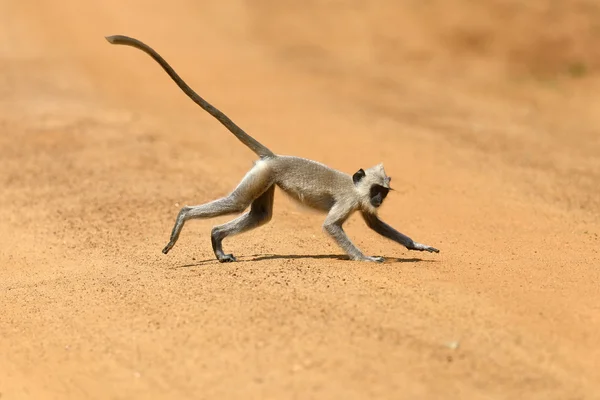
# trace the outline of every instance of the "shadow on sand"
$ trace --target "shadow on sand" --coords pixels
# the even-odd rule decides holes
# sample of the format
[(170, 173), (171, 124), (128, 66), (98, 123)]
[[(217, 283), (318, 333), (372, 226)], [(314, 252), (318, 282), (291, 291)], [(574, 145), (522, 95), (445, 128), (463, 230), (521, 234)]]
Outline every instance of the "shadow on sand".
[[(348, 260), (348, 255), (333, 255), (329, 254), (313, 255), (307, 254), (295, 255), (285, 255), (265, 254), (263, 255), (253, 255), (242, 258), (238, 258), (235, 262), (240, 263), (273, 260), (307, 259), (320, 259), (343, 260)], [(424, 260), (420, 258), (407, 258), (385, 257), (385, 263), (407, 263), (430, 262), (438, 262), (435, 260)], [(183, 268), (188, 268), (200, 266), (207, 264), (216, 264), (220, 263), (214, 258), (198, 261), (191, 263), (172, 267), (172, 269)]]

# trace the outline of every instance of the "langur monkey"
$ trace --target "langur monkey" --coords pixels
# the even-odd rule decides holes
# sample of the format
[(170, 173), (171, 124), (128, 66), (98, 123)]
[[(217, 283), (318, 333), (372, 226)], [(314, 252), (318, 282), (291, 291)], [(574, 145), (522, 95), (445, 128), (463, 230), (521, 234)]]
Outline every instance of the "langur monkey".
[(240, 141), (260, 157), (238, 185), (228, 196), (197, 206), (185, 206), (179, 212), (169, 241), (162, 251), (165, 255), (173, 248), (186, 221), (241, 213), (249, 207), (249, 211), (226, 223), (213, 228), (211, 234), (212, 249), (219, 262), (231, 262), (236, 260), (234, 256), (223, 251), (222, 242), (226, 237), (242, 233), (266, 224), (272, 217), (275, 185), (294, 199), (309, 207), (325, 213), (324, 229), (348, 255), (351, 260), (381, 262), (384, 258), (364, 255), (350, 240), (343, 229), (343, 223), (356, 211), (360, 211), (367, 225), (379, 234), (400, 244), (411, 250), (425, 251), (439, 253), (438, 249), (415, 242), (379, 219), (376, 213), (390, 190), (391, 177), (387, 176), (382, 163), (367, 169), (360, 169), (351, 176), (314, 161), (298, 157), (277, 155), (246, 133), (224, 114), (210, 104), (189, 87), (167, 62), (153, 49), (136, 39), (120, 35), (105, 37), (112, 44), (132, 46), (146, 53), (156, 61), (187, 96), (221, 123)]

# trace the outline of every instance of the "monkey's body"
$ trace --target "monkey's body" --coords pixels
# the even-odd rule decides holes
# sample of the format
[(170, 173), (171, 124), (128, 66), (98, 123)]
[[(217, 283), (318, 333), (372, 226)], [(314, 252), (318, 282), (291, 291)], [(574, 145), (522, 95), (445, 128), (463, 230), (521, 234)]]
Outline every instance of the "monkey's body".
[(271, 220), (275, 185), (279, 187), (292, 198), (311, 208), (327, 213), (323, 227), (352, 260), (373, 261), (383, 261), (382, 257), (367, 257), (352, 243), (343, 230), (342, 225), (354, 211), (360, 211), (367, 225), (380, 234), (403, 245), (409, 250), (440, 252), (435, 248), (418, 243), (390, 227), (377, 217), (377, 209), (382, 203), (390, 189), (391, 178), (386, 175), (382, 163), (366, 170), (361, 169), (352, 176), (315, 161), (297, 157), (276, 155), (245, 132), (221, 112), (207, 102), (189, 87), (160, 55), (148, 46), (135, 39), (119, 35), (106, 38), (110, 43), (128, 45), (144, 51), (157, 61), (175, 82), (190, 98), (222, 123), (243, 143), (256, 153), (260, 158), (233, 191), (227, 196), (202, 205), (182, 208), (178, 215), (169, 242), (163, 250), (166, 255), (175, 244), (186, 220), (241, 213), (249, 207), (249, 211), (231, 221), (213, 228), (211, 238), (213, 250), (218, 260), (222, 262), (236, 261), (234, 255), (223, 253), (222, 242), (224, 238), (258, 227)]
[(291, 197), (304, 205), (319, 211), (328, 212), (335, 203), (343, 200), (343, 193), (353, 192), (355, 188), (351, 176), (342, 172), (330, 169), (323, 164), (307, 159), (290, 156), (278, 156), (258, 163), (265, 163), (274, 172), (275, 184)]

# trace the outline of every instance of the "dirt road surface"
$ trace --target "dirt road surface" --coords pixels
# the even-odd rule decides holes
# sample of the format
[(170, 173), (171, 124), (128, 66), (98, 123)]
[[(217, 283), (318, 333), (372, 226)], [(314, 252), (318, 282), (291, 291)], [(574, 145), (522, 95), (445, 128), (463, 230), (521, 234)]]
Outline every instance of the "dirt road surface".
[[(485, 399), (600, 399), (600, 87), (597, 36), (598, 7), (589, 1), (557, 2), (441, 2), (325, 2), (277, 0), (209, 2), (192, 0), (104, 2), (0, 0), (0, 395), (3, 399), (335, 399)], [(395, 188), (381, 211), (382, 218), (416, 240), (440, 248), (440, 255), (409, 252), (369, 231), (357, 215), (346, 224), (348, 234), (366, 254), (387, 256), (385, 264), (350, 263), (320, 229), (323, 216), (301, 209), (277, 191), (273, 221), (264, 227), (224, 242), (240, 262), (220, 265), (211, 252), (209, 231), (228, 217), (190, 222), (170, 255), (160, 254), (181, 205), (203, 203), (228, 193), (251, 165), (255, 157), (218, 123), (186, 98), (150, 58), (135, 49), (108, 45), (104, 35), (127, 34), (144, 40), (162, 53), (193, 87), (273, 151), (316, 159), (348, 173), (383, 162)]]

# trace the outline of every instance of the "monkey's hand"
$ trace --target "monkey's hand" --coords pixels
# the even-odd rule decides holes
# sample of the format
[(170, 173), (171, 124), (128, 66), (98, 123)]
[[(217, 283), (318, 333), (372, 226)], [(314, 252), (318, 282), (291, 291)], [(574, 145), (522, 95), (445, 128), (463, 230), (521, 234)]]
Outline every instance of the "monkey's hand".
[(415, 242), (409, 237), (399, 232), (379, 219), (375, 214), (364, 212), (362, 212), (362, 216), (369, 227), (381, 235), (398, 243), (410, 250), (425, 251), (439, 253), (438, 249), (422, 244)]
[(439, 253), (439, 250), (433, 247), (418, 243), (414, 242), (414, 245), (412, 249), (410, 250), (427, 251), (433, 253)]

